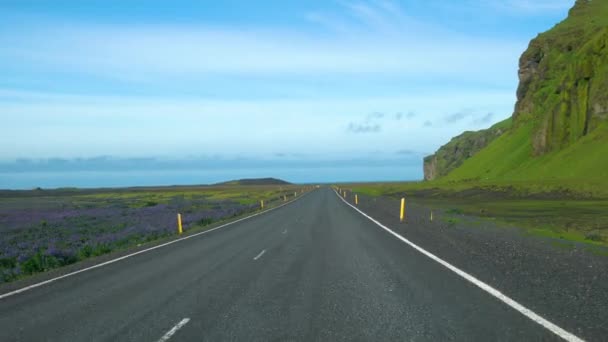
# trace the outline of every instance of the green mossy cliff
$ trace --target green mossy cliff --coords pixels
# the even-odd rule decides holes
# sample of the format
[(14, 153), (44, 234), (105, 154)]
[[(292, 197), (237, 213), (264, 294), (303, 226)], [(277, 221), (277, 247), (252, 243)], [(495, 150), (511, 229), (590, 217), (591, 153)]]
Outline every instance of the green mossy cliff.
[(542, 155), (548, 152), (562, 149), (576, 142), (596, 128), (608, 115), (608, 0), (579, 0), (571, 10), (567, 19), (549, 31), (540, 35), (531, 42), (529, 48), (520, 58), (519, 73), (520, 82), (517, 94), (518, 99), (513, 117), (516, 124), (533, 121), (535, 126), (532, 139), (534, 155)]
[(497, 138), (509, 129), (511, 125), (511, 119), (507, 119), (487, 129), (479, 131), (467, 131), (456, 137), (452, 138), (450, 142), (443, 146), (434, 154), (424, 158), (424, 172), (425, 180), (431, 180), (445, 176), (451, 171), (462, 165), (465, 160), (471, 157)]
[[(488, 130), (472, 133), (455, 138), (457, 144), (468, 149), (454, 154), (454, 140), (439, 149), (435, 155), (425, 158), (425, 179), (430, 180), (443, 177), (452, 180), (509, 179), (516, 175), (519, 180), (527, 174), (531, 177), (550, 177), (558, 172), (546, 168), (541, 161), (552, 159), (564, 151), (576, 149), (583, 153), (575, 158), (570, 158), (568, 162), (588, 164), (584, 159), (589, 157), (584, 151), (575, 146), (604, 124), (608, 118), (608, 0), (578, 0), (570, 11), (568, 18), (550, 30), (537, 36), (519, 59), (519, 86), (511, 127), (487, 139)], [(602, 135), (596, 133), (592, 142), (605, 145), (608, 140)], [(565, 172), (570, 178), (594, 176)], [(480, 141), (486, 144), (465, 144), (464, 141)], [(494, 153), (481, 153), (485, 150), (500, 152), (501, 156)], [(562, 164), (563, 169), (572, 165)], [(590, 144), (589, 139), (585, 139), (585, 144)], [(608, 160), (608, 154), (603, 159)]]

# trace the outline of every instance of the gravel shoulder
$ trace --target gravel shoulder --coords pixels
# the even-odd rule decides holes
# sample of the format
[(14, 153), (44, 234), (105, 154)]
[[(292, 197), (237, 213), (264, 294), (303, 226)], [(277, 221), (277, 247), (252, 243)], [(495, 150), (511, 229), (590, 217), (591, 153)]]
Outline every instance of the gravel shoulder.
[[(373, 197), (360, 195), (358, 208), (411, 241), (496, 288), (544, 317), (575, 334), (589, 340), (604, 340), (608, 333), (608, 324), (605, 319), (608, 315), (608, 257), (590, 252), (586, 245), (574, 243), (565, 246), (555, 239), (525, 235), (521, 229), (470, 216), (459, 215), (456, 220), (447, 220), (454, 216), (442, 211), (433, 211), (433, 222), (430, 221), (431, 209), (417, 203), (415, 199), (407, 199), (407, 219), (405, 223), (399, 222), (399, 199), (387, 197)], [(349, 193), (347, 200), (353, 204), (354, 198)]]

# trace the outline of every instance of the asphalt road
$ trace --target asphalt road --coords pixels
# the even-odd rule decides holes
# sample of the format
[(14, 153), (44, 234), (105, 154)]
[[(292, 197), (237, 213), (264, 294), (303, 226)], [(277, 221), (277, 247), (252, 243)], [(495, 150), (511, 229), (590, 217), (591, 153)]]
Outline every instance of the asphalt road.
[(310, 341), (383, 341), (388, 340), (449, 341), (542, 341), (560, 340), (556, 335), (391, 235), (345, 204), (329, 188), (321, 188), (284, 207), (233, 225), (67, 278), (0, 300), (0, 341)]

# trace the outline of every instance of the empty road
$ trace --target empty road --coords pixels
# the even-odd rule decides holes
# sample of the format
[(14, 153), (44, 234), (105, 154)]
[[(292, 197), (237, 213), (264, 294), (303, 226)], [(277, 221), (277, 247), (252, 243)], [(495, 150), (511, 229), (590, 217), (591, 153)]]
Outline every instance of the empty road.
[(330, 188), (321, 188), (284, 207), (211, 232), (76, 275), (21, 293), (0, 299), (0, 341), (353, 341), (415, 340), (420, 341), (470, 340), (539, 341), (561, 340), (558, 336), (390, 234), (341, 201)]

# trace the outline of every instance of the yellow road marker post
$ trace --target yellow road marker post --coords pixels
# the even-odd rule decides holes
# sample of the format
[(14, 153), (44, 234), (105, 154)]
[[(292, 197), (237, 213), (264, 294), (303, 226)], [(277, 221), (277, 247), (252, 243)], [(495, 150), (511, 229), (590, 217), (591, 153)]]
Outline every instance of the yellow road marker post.
[(433, 210), (431, 210), (430, 216), (430, 220), (432, 223), (433, 219)]
[(401, 201), (400, 216), (400, 220), (402, 223), (405, 219), (405, 198), (402, 198)]
[(177, 215), (178, 234), (182, 235), (181, 234), (183, 233), (182, 220), (182, 216), (179, 212)]
[(261, 209), (264, 209), (264, 201), (262, 200), (261, 199), (260, 204)]
[(359, 201), (358, 200), (358, 196), (359, 195), (355, 194), (355, 204), (358, 205)]

